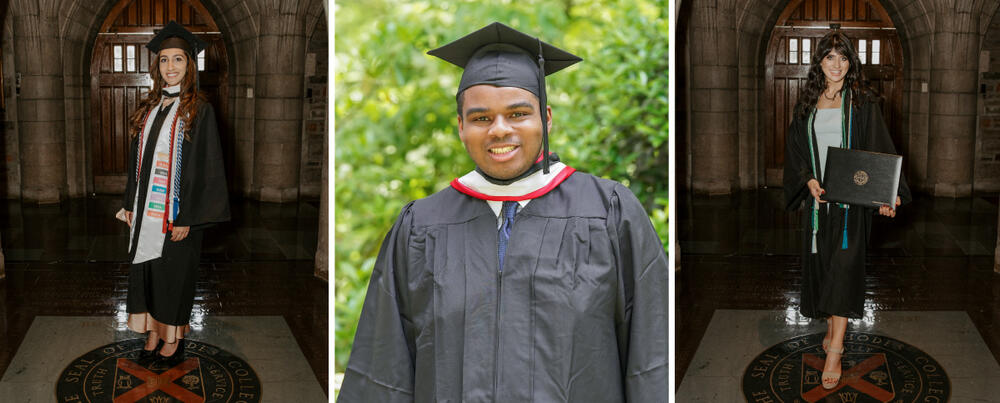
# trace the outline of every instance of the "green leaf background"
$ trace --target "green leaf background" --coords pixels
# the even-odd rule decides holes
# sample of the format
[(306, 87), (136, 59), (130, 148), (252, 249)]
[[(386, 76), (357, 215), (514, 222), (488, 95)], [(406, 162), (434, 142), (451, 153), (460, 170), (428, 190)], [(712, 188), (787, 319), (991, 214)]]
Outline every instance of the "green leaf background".
[(579, 170), (621, 182), (630, 188), (644, 205), (666, 249), (668, 221), (668, 1), (664, 0), (463, 1), (459, 0), (410, 1), (356, 0), (335, 3), (335, 267), (335, 373), (344, 372), (370, 275), (380, 244), (402, 206), (409, 201), (425, 197), (448, 186), (450, 180), (475, 168), (457, 136), (454, 96), (462, 70), (425, 53), (496, 20), (581, 56), (585, 61), (547, 78), (550, 105), (554, 111), (550, 146), (567, 164)]

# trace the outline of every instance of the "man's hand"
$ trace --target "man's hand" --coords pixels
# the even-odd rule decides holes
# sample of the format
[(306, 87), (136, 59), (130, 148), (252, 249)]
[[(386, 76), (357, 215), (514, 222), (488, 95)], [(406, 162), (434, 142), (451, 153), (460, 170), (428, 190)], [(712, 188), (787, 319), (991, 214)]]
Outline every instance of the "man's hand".
[(185, 239), (189, 232), (190, 228), (189, 226), (174, 226), (171, 232), (171, 241), (177, 242)]
[(132, 226), (133, 214), (131, 211), (126, 211), (124, 212), (127, 224), (131, 227)]

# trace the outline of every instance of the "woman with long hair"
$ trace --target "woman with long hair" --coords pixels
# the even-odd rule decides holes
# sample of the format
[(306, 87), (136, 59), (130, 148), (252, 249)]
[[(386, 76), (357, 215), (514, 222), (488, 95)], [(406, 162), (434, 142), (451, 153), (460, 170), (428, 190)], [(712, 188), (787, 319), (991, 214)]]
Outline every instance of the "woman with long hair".
[[(849, 38), (838, 30), (823, 37), (813, 53), (807, 81), (799, 96), (786, 142), (784, 176), (783, 181), (786, 209), (793, 210), (803, 207), (802, 285), (800, 311), (805, 317), (827, 319), (827, 331), (823, 341), (826, 358), (821, 380), (823, 388), (832, 389), (840, 382), (844, 338), (849, 318), (861, 318), (864, 313), (864, 280), (866, 251), (873, 215), (877, 213), (889, 217), (895, 217), (895, 209), (886, 205), (876, 208), (825, 202), (821, 197), (825, 192), (821, 185), (828, 147), (839, 147), (895, 154), (895, 150), (881, 111), (880, 99), (864, 77), (861, 62)], [(905, 181), (901, 176), (896, 205), (909, 202), (911, 197)]]
[(131, 264), (127, 300), (128, 328), (148, 335), (146, 344), (139, 356), (140, 360), (148, 362), (157, 357), (169, 363), (183, 360), (183, 338), (189, 328), (204, 228), (214, 223), (228, 221), (230, 216), (219, 136), (213, 108), (198, 90), (196, 55), (206, 44), (172, 20), (146, 45), (156, 56), (150, 63), (151, 89), (130, 118), (131, 147), (128, 178), (122, 205), (125, 220), (130, 226), (129, 260)]

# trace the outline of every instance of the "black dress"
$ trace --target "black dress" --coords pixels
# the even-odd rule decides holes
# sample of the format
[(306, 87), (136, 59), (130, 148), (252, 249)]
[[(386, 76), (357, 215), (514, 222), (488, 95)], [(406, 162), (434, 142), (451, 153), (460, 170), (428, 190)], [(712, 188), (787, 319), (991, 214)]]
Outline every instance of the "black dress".
[[(193, 301), (204, 228), (214, 223), (229, 221), (230, 215), (220, 141), (213, 108), (207, 103), (201, 103), (192, 130), (184, 140), (181, 164), (179, 212), (173, 226), (190, 226), (187, 238), (177, 242), (170, 241), (170, 232), (166, 233), (161, 256), (155, 259), (131, 265), (127, 300), (128, 326), (137, 332), (156, 331), (167, 343), (183, 337), (188, 328)], [(122, 204), (126, 210), (132, 210), (138, 188), (137, 212), (133, 212), (134, 233), (139, 234), (144, 212), (146, 193), (154, 152), (144, 153), (138, 184), (134, 173), (140, 136), (136, 136), (131, 143), (129, 174)], [(153, 151), (169, 108), (157, 112), (144, 148)], [(139, 239), (137, 234), (132, 241), (129, 262), (133, 261)]]
[(339, 402), (660, 402), (668, 399), (667, 262), (663, 246), (636, 197), (620, 184), (577, 172), (546, 194), (533, 200), (515, 216), (502, 272), (498, 270), (498, 221), (486, 202), (449, 188), (405, 206), (383, 243), (375, 264), (340, 394)]
[[(802, 253), (803, 279), (800, 306), (800, 313), (806, 317), (823, 318), (833, 315), (859, 319), (864, 315), (865, 278), (865, 259), (873, 215), (879, 213), (876, 208), (852, 206), (847, 213), (847, 249), (842, 248), (845, 210), (834, 203), (829, 203), (829, 210), (821, 203), (816, 243), (818, 253), (812, 253), (812, 225), (811, 212), (813, 200), (806, 183), (814, 177), (810, 164), (807, 124), (807, 119), (795, 119), (791, 124), (786, 142), (784, 175), (783, 182), (787, 210), (801, 209), (803, 230)], [(895, 149), (877, 103), (870, 102), (853, 107), (852, 148), (863, 150), (896, 154)], [(905, 179), (901, 176), (898, 194), (904, 204), (912, 200)], [(813, 150), (815, 159), (819, 161), (818, 150)]]

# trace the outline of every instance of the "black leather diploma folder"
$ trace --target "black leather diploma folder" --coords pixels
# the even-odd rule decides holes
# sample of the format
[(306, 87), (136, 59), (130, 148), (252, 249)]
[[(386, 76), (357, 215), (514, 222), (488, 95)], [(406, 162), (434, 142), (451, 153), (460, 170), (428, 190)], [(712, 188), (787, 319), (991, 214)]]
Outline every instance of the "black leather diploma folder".
[(823, 188), (827, 192), (820, 198), (823, 200), (861, 206), (876, 207), (887, 205), (895, 209), (895, 205), (902, 166), (902, 157), (897, 155), (830, 147), (827, 154)]

